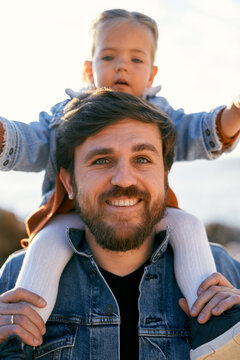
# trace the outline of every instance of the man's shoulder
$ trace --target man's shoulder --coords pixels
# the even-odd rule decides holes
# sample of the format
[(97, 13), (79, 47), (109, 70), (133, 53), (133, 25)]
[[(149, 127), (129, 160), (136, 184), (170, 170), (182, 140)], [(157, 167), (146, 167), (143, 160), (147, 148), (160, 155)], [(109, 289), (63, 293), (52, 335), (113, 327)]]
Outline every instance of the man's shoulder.
[(229, 254), (224, 247), (218, 244), (214, 243), (210, 243), (211, 248), (215, 261), (217, 269), (217, 271), (221, 273), (236, 287), (240, 288), (240, 262)]
[(26, 251), (27, 250), (23, 249), (17, 251), (10, 255), (0, 270), (0, 293), (2, 293), (14, 287), (17, 278), (22, 265), (22, 264)]
[(227, 251), (225, 247), (220, 244), (216, 243), (210, 242), (210, 246), (214, 257), (216, 257), (216, 260), (226, 259), (227, 258), (231, 259), (235, 262), (240, 264), (238, 260), (234, 259)]
[(10, 254), (5, 263), (5, 264), (12, 263), (16, 266), (18, 265), (21, 266), (23, 260), (27, 249), (21, 249), (14, 252), (15, 253)]
[[(219, 245), (220, 244), (211, 243), (211, 249), (216, 263), (217, 271), (221, 273), (236, 287), (240, 288), (240, 262), (232, 257), (226, 250), (223, 246)], [(13, 287), (14, 287), (17, 278), (22, 265), (22, 264), (26, 251), (25, 249), (14, 252), (15, 253), (11, 254), (0, 270), (0, 293), (1, 293)]]

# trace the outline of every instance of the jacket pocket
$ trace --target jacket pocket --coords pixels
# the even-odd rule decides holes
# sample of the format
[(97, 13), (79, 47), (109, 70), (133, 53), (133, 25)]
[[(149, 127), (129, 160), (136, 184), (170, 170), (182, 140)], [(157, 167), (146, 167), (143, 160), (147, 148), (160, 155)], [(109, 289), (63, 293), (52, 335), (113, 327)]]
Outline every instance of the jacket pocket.
[(51, 321), (47, 323), (47, 329), (46, 333), (43, 337), (43, 344), (34, 350), (34, 359), (51, 360), (56, 360), (54, 359), (62, 360), (66, 360), (71, 359), (72, 350), (74, 345), (78, 327), (78, 325), (76, 324)]

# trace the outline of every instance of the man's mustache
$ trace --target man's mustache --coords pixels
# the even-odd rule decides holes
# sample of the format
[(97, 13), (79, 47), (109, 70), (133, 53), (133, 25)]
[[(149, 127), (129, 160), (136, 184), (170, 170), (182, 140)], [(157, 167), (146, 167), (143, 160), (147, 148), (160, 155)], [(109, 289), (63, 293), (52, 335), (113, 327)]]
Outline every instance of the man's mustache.
[(150, 198), (150, 194), (146, 191), (139, 190), (136, 186), (132, 185), (128, 187), (124, 188), (120, 187), (121, 186), (116, 185), (109, 190), (104, 192), (99, 196), (99, 200), (102, 201), (108, 200), (110, 198), (128, 197), (131, 198), (139, 198), (148, 201)]

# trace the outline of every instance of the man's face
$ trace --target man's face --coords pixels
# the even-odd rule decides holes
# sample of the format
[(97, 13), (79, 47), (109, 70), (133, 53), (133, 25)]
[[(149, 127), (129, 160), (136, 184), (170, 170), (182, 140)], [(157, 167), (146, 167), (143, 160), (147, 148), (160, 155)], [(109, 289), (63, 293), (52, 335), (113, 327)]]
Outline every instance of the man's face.
[(89, 231), (93, 234), (98, 244), (105, 248), (115, 251), (125, 251), (137, 248), (142, 244), (144, 240), (152, 234), (154, 225), (162, 218), (165, 210), (166, 198), (167, 177), (163, 163), (161, 137), (156, 124), (147, 124), (131, 119), (125, 119), (107, 127), (96, 135), (90, 137), (81, 145), (76, 148), (74, 163), (75, 168), (74, 176), (67, 192), (73, 192), (76, 206)]

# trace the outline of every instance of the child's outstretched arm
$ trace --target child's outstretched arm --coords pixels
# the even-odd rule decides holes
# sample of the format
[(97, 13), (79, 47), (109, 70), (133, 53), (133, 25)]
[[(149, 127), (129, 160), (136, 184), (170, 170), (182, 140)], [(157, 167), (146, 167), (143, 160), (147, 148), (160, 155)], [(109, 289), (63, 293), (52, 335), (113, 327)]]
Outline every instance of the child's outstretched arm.
[(43, 170), (46, 166), (49, 154), (49, 118), (41, 116), (39, 122), (33, 122), (29, 124), (15, 121), (10, 121), (4, 118), (0, 117), (1, 135), (1, 141), (0, 166), (0, 170), (5, 171), (13, 170), (20, 171), (33, 171), (35, 172)]
[[(39, 121), (28, 123), (7, 120), (6, 118), (0, 117), (0, 142), (1, 146), (0, 151), (0, 170), (5, 171), (14, 170), (18, 171), (37, 172), (45, 169), (50, 156), (49, 152), (55, 149), (55, 137), (50, 134), (55, 127), (55, 122), (61, 117), (63, 109), (68, 100), (67, 100), (54, 106), (50, 115), (45, 112), (41, 112), (39, 116)], [(50, 144), (52, 140), (54, 144)]]
[(236, 146), (239, 139), (239, 116), (238, 112), (239, 108), (239, 102), (234, 101), (234, 107), (232, 104), (230, 107), (220, 106), (208, 112), (203, 112), (186, 114), (183, 109), (175, 110), (164, 97), (155, 96), (149, 99), (151, 103), (169, 115), (169, 116), (175, 125), (177, 130), (177, 137), (175, 147), (175, 161), (190, 161), (198, 159), (204, 159), (211, 160), (217, 158), (224, 152), (233, 150)]
[(42, 308), (33, 307), (40, 315), (44, 321), (46, 323), (52, 311), (56, 301), (58, 290), (59, 281), (62, 273), (73, 252), (67, 240), (66, 233), (67, 227), (82, 229), (84, 229), (84, 224), (77, 213), (72, 212), (62, 215), (56, 215), (35, 237), (28, 247), (24, 261), (16, 283), (15, 287), (20, 287), (33, 292), (41, 296), (47, 303), (46, 307)]

